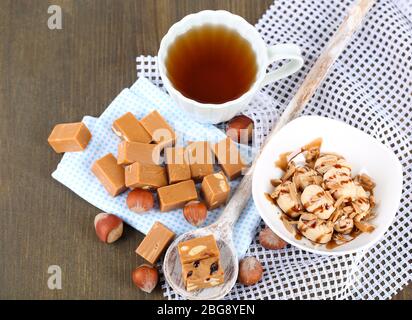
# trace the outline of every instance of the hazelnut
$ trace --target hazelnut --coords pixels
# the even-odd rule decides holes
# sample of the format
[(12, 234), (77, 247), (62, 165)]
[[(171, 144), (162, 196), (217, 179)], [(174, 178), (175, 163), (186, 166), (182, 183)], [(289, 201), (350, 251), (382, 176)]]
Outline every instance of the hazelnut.
[(101, 241), (109, 244), (114, 242), (120, 238), (123, 232), (123, 221), (115, 215), (104, 213), (100, 213), (95, 217), (94, 224), (97, 236)]
[(260, 243), (264, 248), (273, 250), (276, 249), (281, 249), (287, 246), (287, 242), (286, 242), (276, 235), (269, 227), (266, 227), (260, 231), (259, 236), (259, 241)]
[(147, 293), (151, 293), (156, 286), (158, 282), (158, 278), (159, 278), (157, 269), (155, 267), (145, 264), (143, 264), (135, 269), (132, 273), (132, 280), (133, 282), (138, 288)]
[(195, 226), (199, 226), (203, 224), (207, 217), (207, 209), (206, 205), (202, 202), (198, 201), (192, 201), (188, 203), (187, 203), (184, 208), (183, 210), (183, 214), (185, 218), (190, 224)]
[(234, 142), (246, 144), (252, 140), (253, 131), (254, 125), (253, 121), (245, 115), (240, 115), (235, 117), (228, 123), (226, 132), (227, 136), (231, 138)]
[(130, 210), (134, 212), (139, 213), (145, 212), (152, 209), (154, 206), (154, 199), (153, 195), (150, 191), (141, 189), (135, 189), (130, 192), (129, 193), (126, 200), (127, 205)]
[(246, 257), (240, 261), (239, 267), (239, 271), (238, 280), (241, 284), (246, 285), (246, 286), (256, 284), (262, 277), (263, 272), (263, 268), (260, 262), (254, 257)]

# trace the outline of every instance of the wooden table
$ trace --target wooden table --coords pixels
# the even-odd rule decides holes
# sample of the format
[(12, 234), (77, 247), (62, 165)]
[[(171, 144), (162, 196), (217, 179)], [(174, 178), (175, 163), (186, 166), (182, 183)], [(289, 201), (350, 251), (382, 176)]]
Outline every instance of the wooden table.
[[(98, 210), (49, 177), (62, 156), (53, 153), (47, 143), (47, 137), (55, 123), (79, 121), (85, 114), (98, 116), (122, 89), (131, 85), (136, 79), (135, 57), (139, 55), (155, 55), (162, 37), (171, 25), (187, 14), (204, 9), (225, 9), (241, 15), (254, 24), (273, 0), (86, 0), (82, 1), (66, 0), (2, 0), (0, 8), (0, 252), (0, 298), (7, 299), (162, 299), (162, 291), (158, 288), (150, 295), (142, 293), (133, 286), (130, 275), (132, 270), (144, 261), (133, 252), (143, 235), (127, 226), (122, 239), (113, 245), (105, 245), (99, 242), (94, 233), (93, 220)], [(63, 13), (62, 30), (49, 30), (47, 24), (48, 17), (47, 8), (52, 4), (61, 6)], [(49, 265), (59, 265), (62, 271), (62, 290), (50, 290), (47, 285)], [(412, 295), (410, 287), (396, 297), (410, 300)]]

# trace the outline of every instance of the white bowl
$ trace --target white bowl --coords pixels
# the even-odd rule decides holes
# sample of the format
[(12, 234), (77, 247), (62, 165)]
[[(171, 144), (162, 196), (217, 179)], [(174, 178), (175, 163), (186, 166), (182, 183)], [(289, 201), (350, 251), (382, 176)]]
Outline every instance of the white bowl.
[[(257, 162), (253, 178), (253, 199), (263, 220), (279, 237), (298, 248), (315, 253), (331, 255), (342, 255), (356, 252), (368, 248), (377, 242), (385, 233), (393, 221), (400, 203), (402, 188), (402, 167), (397, 158), (391, 150), (367, 134), (342, 122), (318, 116), (304, 116), (294, 120), (282, 128), (274, 138), (266, 146)], [(375, 209), (376, 217), (370, 222), (377, 228), (371, 233), (364, 233), (350, 242), (332, 249), (328, 249), (323, 245), (315, 245), (304, 237), (300, 240), (296, 240), (293, 234), (287, 231), (280, 219), (281, 210), (266, 198), (265, 193), (270, 193), (274, 189), (270, 182), (271, 179), (280, 178), (283, 172), (274, 165), (280, 154), (298, 149), (306, 144), (319, 137), (323, 138), (322, 151), (335, 152), (344, 156), (353, 167), (353, 174), (361, 172), (368, 174), (376, 182), (375, 197), (378, 205)]]

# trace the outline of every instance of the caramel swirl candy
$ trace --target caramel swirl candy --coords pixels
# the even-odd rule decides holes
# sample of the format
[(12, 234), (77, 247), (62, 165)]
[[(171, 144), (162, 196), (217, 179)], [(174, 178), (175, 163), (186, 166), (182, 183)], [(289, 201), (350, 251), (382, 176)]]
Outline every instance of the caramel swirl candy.
[(188, 180), (157, 189), (160, 206), (160, 211), (164, 212), (173, 210), (178, 208), (182, 208), (185, 204), (193, 200), (197, 200), (198, 196), (195, 184), (192, 180)]
[(206, 202), (208, 209), (211, 210), (215, 209), (222, 205), (226, 204), (229, 197), (230, 191), (230, 186), (225, 175), (221, 172), (205, 176), (201, 185), (201, 191), (204, 198)]
[(117, 164), (116, 158), (110, 153), (95, 161), (91, 169), (94, 174), (109, 193), (111, 195), (114, 197), (126, 190), (125, 181), (125, 172), (123, 167)]
[(146, 143), (150, 143), (152, 139), (150, 135), (132, 113), (128, 112), (113, 122), (112, 129), (116, 135), (120, 137), (126, 141), (135, 142)]
[(149, 262), (149, 263), (154, 264), (156, 263), (163, 252), (164, 252), (168, 245), (173, 239), (175, 235), (174, 233), (160, 222), (155, 222), (151, 229), (143, 240), (138, 247), (135, 252)]
[(167, 177), (165, 168), (161, 166), (157, 165), (136, 162), (125, 168), (125, 183), (127, 187), (132, 189), (136, 188), (149, 189), (155, 190), (156, 189), (167, 185)]
[(87, 146), (92, 136), (90, 132), (86, 126), (81, 122), (73, 123), (59, 124), (54, 127), (49, 137), (48, 138), (48, 142), (55, 152), (59, 153), (80, 151), (84, 150)]
[(158, 111), (154, 110), (143, 118), (142, 118), (140, 122), (148, 133), (151, 135), (152, 139), (155, 143), (160, 144), (163, 148), (165, 147), (174, 145), (176, 138), (176, 134), (172, 128), (167, 122), (160, 114)]
[(242, 158), (236, 145), (230, 138), (227, 138), (214, 145), (213, 151), (217, 159), (219, 164), (224, 172), (230, 180), (236, 179), (238, 177), (242, 174), (242, 171), (246, 166)]

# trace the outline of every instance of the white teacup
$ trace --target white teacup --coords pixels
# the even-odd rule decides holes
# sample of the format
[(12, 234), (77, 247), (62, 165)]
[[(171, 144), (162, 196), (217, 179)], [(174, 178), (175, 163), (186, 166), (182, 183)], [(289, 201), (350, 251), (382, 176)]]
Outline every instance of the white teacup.
[[(161, 77), (166, 89), (179, 106), (188, 113), (196, 120), (203, 123), (210, 123), (214, 124), (230, 120), (237, 114), (244, 110), (261, 87), (293, 74), (301, 68), (303, 64), (303, 59), (300, 52), (300, 48), (293, 44), (279, 44), (271, 47), (267, 47), (257, 30), (243, 18), (226, 11), (217, 11), (207, 10), (194, 14), (188, 15), (172, 26), (162, 40), (158, 54), (158, 64)], [(221, 25), (236, 31), (246, 40), (250, 43), (257, 59), (256, 63), (258, 67), (255, 82), (251, 85), (250, 89), (237, 99), (220, 104), (209, 104), (201, 103), (186, 97), (175, 88), (168, 77), (167, 69), (165, 64), (169, 48), (174, 42), (176, 38), (185, 33), (194, 27), (199, 27), (206, 24)], [(272, 63), (279, 60), (291, 60), (273, 72), (266, 73), (267, 67)]]

